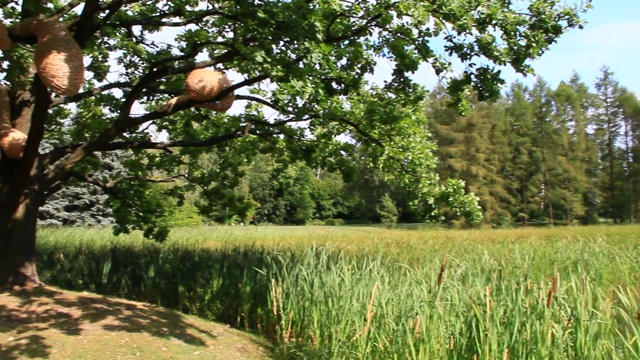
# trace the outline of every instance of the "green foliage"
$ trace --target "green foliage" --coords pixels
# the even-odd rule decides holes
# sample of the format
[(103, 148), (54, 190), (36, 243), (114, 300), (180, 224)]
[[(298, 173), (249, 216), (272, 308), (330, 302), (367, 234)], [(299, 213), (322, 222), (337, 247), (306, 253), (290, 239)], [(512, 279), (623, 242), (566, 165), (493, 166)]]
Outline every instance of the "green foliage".
[(189, 204), (185, 204), (176, 208), (174, 213), (169, 219), (170, 225), (173, 227), (195, 227), (202, 226), (204, 222), (203, 219), (198, 210), (195, 206)]
[[(477, 96), (468, 96), (469, 113), (463, 116), (445, 105), (452, 99), (442, 88), (435, 88), (426, 101), (427, 124), (438, 147), (434, 152), (439, 161), (435, 170), (441, 177), (463, 180), (466, 193), (476, 195), (484, 217), (483, 222), (496, 226), (509, 226), (510, 222), (554, 224), (593, 224), (605, 219), (616, 222), (638, 222), (637, 159), (639, 119), (637, 97), (613, 79), (613, 74), (606, 66), (596, 84), (594, 94), (575, 72), (568, 82), (562, 82), (553, 90), (539, 77), (531, 87), (517, 81), (504, 96), (495, 102), (480, 102)], [(439, 212), (447, 223), (465, 225), (466, 220), (453, 213), (447, 200), (440, 199)]]
[[(498, 124), (503, 124), (504, 111), (502, 107), (494, 103), (482, 103), (472, 99), (473, 111), (464, 117), (445, 105), (449, 102), (449, 97), (444, 93), (442, 87), (437, 87), (430, 95), (426, 104), (426, 115), (429, 120), (429, 129), (438, 145), (435, 151), (439, 161), (436, 168), (438, 174), (446, 178), (459, 179), (463, 180), (466, 191), (478, 197), (478, 204), (482, 209), (482, 213), (485, 222), (496, 225), (500, 224), (510, 217), (507, 207), (513, 200), (505, 188), (507, 184), (501, 173), (504, 159), (500, 159), (500, 145), (505, 152), (507, 148), (504, 130), (498, 128)], [(456, 221), (460, 214), (456, 215), (449, 211), (444, 215), (449, 223)]]
[[(282, 168), (281, 187), (292, 181), (306, 184), (277, 194), (290, 206), (278, 201), (258, 207), (253, 200), (273, 192), (266, 186), (249, 195), (236, 192), (243, 174), (237, 170), (258, 153), (291, 154), (292, 160), (333, 169), (344, 165), (344, 154), (353, 154), (356, 144), (366, 148), (369, 161), (390, 179), (410, 190), (410, 201), (423, 219), (439, 218), (437, 201), (452, 201), (451, 207), (474, 223), (481, 215), (472, 195), (461, 191), (458, 184), (435, 176), (434, 142), (425, 131), (421, 105), (426, 93), (410, 77), (425, 63), (447, 82), (452, 104), (463, 111), (471, 90), (482, 100), (498, 97), (502, 81), (497, 67), (508, 65), (520, 73), (532, 72), (526, 61), (539, 57), (565, 30), (583, 26), (579, 15), (591, 5), (569, 6), (555, 0), (531, 0), (523, 3), (462, 1), (377, 1), (367, 2), (247, 1), (204, 3), (188, 0), (149, 2), (136, 0), (91, 6), (82, 1), (43, 3), (12, 1), (2, 8), (3, 22), (14, 24), (28, 17), (53, 16), (68, 24), (86, 59), (85, 84), (79, 96), (37, 100), (44, 120), (31, 127), (57, 141), (54, 149), (38, 157), (39, 165), (29, 182), (42, 198), (61, 187), (88, 156), (119, 150), (131, 151), (133, 157), (124, 162), (127, 180), (108, 179), (111, 200), (118, 233), (142, 228), (147, 235), (161, 240), (166, 234), (173, 204), (163, 196), (175, 196), (181, 203), (187, 194), (199, 193), (202, 200), (195, 203), (203, 215), (225, 223), (232, 219), (305, 223), (317, 212), (333, 217), (341, 211), (315, 202), (306, 185), (308, 174)], [(232, 113), (218, 114), (186, 103), (170, 109), (157, 107), (184, 91), (184, 76), (195, 68), (214, 68), (231, 75), (238, 98)], [(28, 66), (33, 53), (32, 39), (16, 39), (24, 43), (0, 54), (0, 72), (16, 93), (30, 89), (34, 78)], [(392, 76), (377, 87), (368, 82), (377, 61), (386, 61), (393, 67)], [(172, 188), (157, 189), (144, 182), (162, 178), (183, 180)], [(209, 150), (215, 157), (203, 171), (197, 165)], [(463, 73), (454, 78), (450, 67), (455, 61), (466, 65)], [(155, 138), (149, 129), (164, 135), (162, 139)], [(28, 143), (36, 149), (40, 144), (34, 140)]]
[(123, 180), (117, 184), (114, 190), (119, 196), (112, 200), (113, 215), (116, 220), (116, 224), (114, 228), (114, 235), (127, 234), (134, 230), (142, 230), (145, 237), (161, 242), (165, 241), (169, 233), (172, 218), (175, 211), (175, 206), (166, 195), (165, 190), (154, 184), (132, 180)]
[(395, 227), (397, 223), (398, 217), (398, 211), (393, 201), (387, 193), (380, 199), (380, 203), (377, 209), (378, 215), (380, 216), (381, 222), (385, 227), (390, 229)]
[(333, 218), (325, 220), (325, 225), (332, 226), (340, 226), (345, 224), (345, 221), (342, 219), (334, 219)]
[[(104, 192), (109, 192), (108, 185), (110, 179), (117, 179), (126, 176), (127, 171), (121, 163), (129, 156), (120, 152), (102, 155), (98, 158), (88, 158), (77, 167), (74, 180), (70, 182), (65, 188), (51, 196), (46, 204), (41, 207), (38, 215), (39, 225), (88, 226), (107, 226), (115, 224), (109, 195)], [(46, 143), (51, 147), (50, 143), (55, 143), (56, 139), (48, 139)], [(87, 179), (92, 184), (86, 184)]]

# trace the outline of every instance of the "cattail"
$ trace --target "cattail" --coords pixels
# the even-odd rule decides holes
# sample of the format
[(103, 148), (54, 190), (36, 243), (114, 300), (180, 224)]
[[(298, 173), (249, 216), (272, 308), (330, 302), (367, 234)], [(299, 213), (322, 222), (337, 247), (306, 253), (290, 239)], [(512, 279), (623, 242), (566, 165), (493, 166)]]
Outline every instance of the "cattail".
[(445, 258), (441, 263), (440, 272), (438, 276), (437, 282), (439, 286), (442, 285), (443, 280), (445, 271), (446, 269), (447, 259)]
[(374, 302), (378, 289), (379, 285), (377, 281), (373, 287), (370, 300), (367, 311), (367, 320), (364, 328), (363, 331), (365, 338), (368, 334), (374, 314), (373, 310)]
[(2, 133), (0, 136), (0, 146), (5, 155), (9, 158), (17, 160), (21, 159), (23, 155), (27, 139), (27, 135), (24, 133), (16, 129), (12, 129)]
[(486, 296), (487, 296), (486, 300), (486, 304), (487, 314), (490, 315), (491, 313), (492, 306), (491, 297), (491, 288), (492, 287), (488, 286), (486, 288)]
[(77, 94), (81, 87), (84, 80), (84, 72), (83, 55), (82, 51), (71, 35), (64, 26), (57, 22), (47, 20), (43, 20), (38, 23), (36, 30), (37, 41), (35, 53), (35, 61), (37, 70), (41, 79), (46, 86), (59, 95), (68, 96)]
[(224, 88), (228, 86), (229, 81), (224, 74), (214, 70), (204, 69), (196, 69), (189, 74), (185, 82), (185, 87), (187, 94), (197, 101), (205, 101), (216, 97)]
[(551, 287), (548, 292), (547, 301), (546, 306), (547, 304), (547, 308), (551, 307), (553, 302), (553, 298), (557, 290), (557, 283), (558, 279), (557, 275), (553, 275)]
[(8, 30), (7, 28), (4, 24), (0, 22), (0, 50), (7, 50), (11, 48), (13, 44), (9, 36)]

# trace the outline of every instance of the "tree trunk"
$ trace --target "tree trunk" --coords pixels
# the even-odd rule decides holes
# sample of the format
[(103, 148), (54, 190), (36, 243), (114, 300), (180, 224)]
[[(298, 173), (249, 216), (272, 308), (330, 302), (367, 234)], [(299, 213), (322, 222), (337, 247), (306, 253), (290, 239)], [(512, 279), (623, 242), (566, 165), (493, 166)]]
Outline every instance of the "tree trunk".
[(35, 257), (36, 253), (36, 231), (38, 210), (40, 204), (37, 187), (34, 179), (24, 167), (24, 162), (0, 157), (0, 288), (29, 287), (41, 285), (36, 269)]
[[(44, 135), (44, 125), (47, 119), (51, 100), (50, 92), (37, 75), (30, 90), (14, 90), (13, 102), (5, 97), (2, 101), (4, 102), (4, 114), (0, 114), (0, 125), (4, 128), (15, 128), (27, 134), (28, 138), (22, 156), (19, 160), (7, 158), (3, 154), (0, 158), (0, 288), (13, 287), (28, 287), (41, 285), (36, 269), (36, 234), (37, 218), (42, 192), (36, 179), (41, 175), (38, 163), (39, 147)], [(11, 109), (11, 120), (6, 116), (7, 107)]]
[(15, 211), (8, 211), (5, 207), (0, 212), (0, 287), (6, 288), (21, 287), (31, 287), (41, 285), (36, 269), (36, 231), (38, 207), (38, 202), (34, 195), (22, 198), (20, 203)]

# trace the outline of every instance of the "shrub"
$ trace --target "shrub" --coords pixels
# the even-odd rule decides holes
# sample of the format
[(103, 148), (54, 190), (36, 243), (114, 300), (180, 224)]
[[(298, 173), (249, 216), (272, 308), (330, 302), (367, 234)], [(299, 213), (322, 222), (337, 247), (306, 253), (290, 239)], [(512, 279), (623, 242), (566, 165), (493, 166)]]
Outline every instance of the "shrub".
[(345, 221), (342, 219), (328, 219), (324, 221), (325, 225), (334, 226), (340, 226), (345, 224)]

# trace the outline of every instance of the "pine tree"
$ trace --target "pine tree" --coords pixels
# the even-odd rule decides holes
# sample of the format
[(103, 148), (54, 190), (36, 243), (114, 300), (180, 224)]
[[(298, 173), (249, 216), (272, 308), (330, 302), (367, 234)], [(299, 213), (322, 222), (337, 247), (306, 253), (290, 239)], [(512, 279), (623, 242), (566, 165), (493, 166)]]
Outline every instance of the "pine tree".
[(558, 151), (561, 144), (561, 133), (562, 129), (552, 119), (553, 105), (551, 94), (551, 90), (547, 84), (542, 78), (538, 77), (528, 96), (531, 105), (533, 120), (533, 131), (532, 135), (533, 143), (533, 147), (537, 150), (534, 154), (538, 155), (532, 159), (540, 165), (541, 186), (540, 193), (541, 202), (540, 206), (549, 222), (553, 227), (555, 220), (555, 216), (554, 212), (556, 204), (561, 201), (562, 193), (560, 190), (561, 186), (559, 182), (562, 175), (562, 167), (567, 165), (567, 159), (559, 154)]
[(627, 216), (630, 222), (638, 222), (640, 218), (640, 102), (635, 94), (623, 88), (617, 100), (620, 107), (622, 120), (622, 145), (624, 156), (624, 166), (626, 183), (624, 187), (629, 207)]
[(96, 155), (101, 159), (88, 158), (83, 167), (79, 168), (73, 175), (78, 180), (70, 182), (68, 186), (51, 196), (46, 204), (42, 206), (38, 218), (38, 224), (45, 226), (104, 226), (113, 225), (115, 221), (108, 193), (108, 187), (129, 174), (122, 164), (129, 156), (124, 152), (115, 152), (117, 153)]
[(570, 225), (574, 219), (584, 219), (586, 213), (585, 204), (583, 200), (589, 184), (588, 169), (589, 163), (584, 155), (588, 153), (588, 141), (586, 129), (586, 115), (581, 106), (579, 95), (566, 82), (561, 82), (553, 93), (554, 109), (554, 122), (559, 129), (560, 141), (559, 146), (556, 152), (559, 164), (554, 175), (558, 177), (557, 181), (559, 185), (556, 191), (564, 209), (566, 222)]
[(575, 95), (574, 104), (571, 105), (575, 114), (574, 134), (575, 154), (580, 158), (577, 162), (581, 163), (584, 170), (584, 189), (582, 197), (582, 206), (584, 209), (584, 215), (581, 219), (582, 223), (587, 224), (593, 224), (598, 222), (601, 204), (601, 195), (598, 187), (599, 179), (599, 158), (597, 145), (594, 134), (588, 129), (596, 127), (589, 115), (593, 110), (597, 101), (597, 96), (591, 92), (588, 86), (581, 80), (579, 75), (574, 72), (569, 80), (568, 84)]
[(501, 111), (498, 106), (493, 103), (484, 103), (476, 100), (472, 100), (472, 111), (468, 114), (463, 116), (448, 106), (450, 100), (442, 88), (437, 88), (430, 94), (426, 107), (427, 116), (430, 120), (429, 125), (429, 131), (433, 134), (438, 146), (436, 152), (439, 162), (437, 168), (438, 174), (445, 178), (457, 178), (465, 181), (466, 190), (478, 197), (485, 221), (499, 226), (510, 220), (509, 212), (503, 207), (504, 202), (508, 202), (509, 195), (504, 189), (504, 180), (499, 176), (497, 159), (491, 155), (495, 152), (491, 134), (495, 118)]
[(601, 69), (601, 75), (597, 80), (595, 86), (598, 97), (598, 105), (596, 109), (594, 120), (596, 126), (595, 135), (601, 163), (600, 190), (603, 195), (603, 205), (602, 214), (616, 223), (620, 223), (623, 218), (623, 209), (629, 208), (620, 203), (625, 200), (620, 198), (620, 176), (622, 164), (618, 143), (621, 131), (621, 110), (617, 102), (621, 89), (618, 81), (614, 79), (612, 71), (606, 66)]
[(380, 200), (380, 204), (377, 208), (377, 212), (380, 218), (381, 222), (386, 228), (390, 229), (395, 227), (397, 223), (398, 217), (398, 211), (396, 206), (391, 198), (389, 194), (385, 194)]
[(511, 150), (511, 158), (507, 161), (503, 170), (503, 175), (506, 180), (508, 190), (514, 200), (510, 213), (524, 225), (527, 225), (530, 220), (538, 220), (541, 216), (540, 208), (542, 203), (541, 194), (542, 185), (541, 166), (539, 160), (541, 158), (539, 149), (534, 145), (535, 129), (532, 106), (528, 98), (529, 88), (520, 82), (514, 82), (506, 96), (507, 103), (504, 120), (506, 124), (503, 128), (506, 132), (507, 141)]

